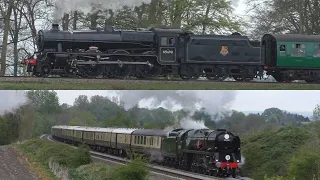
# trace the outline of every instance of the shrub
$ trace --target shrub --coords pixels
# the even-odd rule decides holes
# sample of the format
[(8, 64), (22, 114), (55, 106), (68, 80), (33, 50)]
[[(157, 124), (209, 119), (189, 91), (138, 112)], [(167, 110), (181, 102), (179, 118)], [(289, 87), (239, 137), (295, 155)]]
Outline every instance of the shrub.
[(30, 153), (31, 153), (36, 156), (36, 157), (39, 161), (40, 162), (46, 165), (48, 165), (50, 160), (51, 159), (58, 164), (67, 168), (74, 168), (87, 164), (91, 162), (91, 158), (89, 150), (89, 148), (85, 146), (81, 146), (77, 149), (76, 149), (69, 145), (61, 143), (48, 142), (40, 139), (32, 139), (23, 144), (20, 145), (20, 147)]
[(135, 155), (135, 159), (130, 162), (125, 166), (120, 166), (118, 167), (112, 172), (111, 177), (112, 180), (145, 180), (148, 178), (149, 172), (147, 165), (147, 161), (145, 160), (140, 156)]
[(110, 175), (112, 171), (112, 168), (109, 166), (103, 163), (91, 163), (93, 164), (84, 165), (74, 170), (70, 171), (70, 177), (74, 180), (108, 180), (110, 179)]

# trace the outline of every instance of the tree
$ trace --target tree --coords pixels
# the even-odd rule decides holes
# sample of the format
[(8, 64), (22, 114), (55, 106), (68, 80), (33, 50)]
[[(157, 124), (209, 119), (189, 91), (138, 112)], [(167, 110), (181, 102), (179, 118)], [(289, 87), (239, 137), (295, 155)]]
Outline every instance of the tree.
[(132, 120), (127, 114), (120, 111), (117, 111), (117, 115), (111, 118), (108, 118), (105, 122), (105, 127), (110, 127), (127, 128), (132, 128), (137, 127), (137, 123)]
[(278, 34), (288, 33), (297, 34), (320, 34), (320, 23), (318, 20), (320, 16), (320, 11), (319, 2), (316, 0), (311, 1), (309, 0), (286, 0), (288, 1), (278, 0), (263, 1), (255, 0), (251, 1), (248, 0), (248, 5), (251, 11), (251, 20), (254, 25), (253, 36), (257, 37), (267, 33)]
[(89, 101), (87, 96), (85, 95), (80, 95), (79, 97), (75, 99), (74, 104), (74, 106), (80, 109), (81, 110), (88, 110), (89, 105)]
[(315, 121), (319, 121), (320, 119), (320, 104), (317, 104), (313, 111), (313, 114), (312, 119)]
[(29, 91), (27, 92), (27, 96), (30, 101), (31, 105), (32, 105), (40, 112), (48, 114), (54, 114), (61, 111), (61, 108), (59, 103), (59, 99), (56, 92), (55, 91), (41, 90), (37, 90), (35, 91)]
[(15, 5), (15, 0), (9, 0), (5, 2), (5, 7), (7, 7), (7, 10), (2, 14), (4, 18), (4, 28), (2, 44), (1, 53), (1, 65), (0, 76), (4, 76), (5, 75), (6, 67), (7, 62), (6, 61), (7, 51), (8, 39), (10, 27), (10, 23), (11, 19), (10, 19), (12, 12), (13, 9)]

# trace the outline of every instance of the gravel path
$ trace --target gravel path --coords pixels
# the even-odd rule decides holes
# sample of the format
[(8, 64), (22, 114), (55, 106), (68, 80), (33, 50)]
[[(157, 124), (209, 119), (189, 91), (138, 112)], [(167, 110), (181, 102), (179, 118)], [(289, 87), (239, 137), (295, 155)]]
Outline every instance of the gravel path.
[(25, 158), (15, 152), (12, 148), (13, 147), (4, 146), (0, 146), (0, 180), (38, 180), (38, 178), (36, 178), (36, 176), (29, 172), (29, 171), (26, 167), (26, 163)]

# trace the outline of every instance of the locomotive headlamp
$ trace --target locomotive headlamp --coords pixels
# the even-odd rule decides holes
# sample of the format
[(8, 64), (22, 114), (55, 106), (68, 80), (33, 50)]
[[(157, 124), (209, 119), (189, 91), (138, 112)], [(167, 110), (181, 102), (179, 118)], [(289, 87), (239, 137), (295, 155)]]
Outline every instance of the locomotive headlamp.
[(229, 137), (229, 134), (225, 134), (224, 137), (225, 139), (229, 139), (230, 135)]
[(231, 157), (229, 156), (231, 155), (226, 155), (225, 158), (228, 162), (229, 161)]

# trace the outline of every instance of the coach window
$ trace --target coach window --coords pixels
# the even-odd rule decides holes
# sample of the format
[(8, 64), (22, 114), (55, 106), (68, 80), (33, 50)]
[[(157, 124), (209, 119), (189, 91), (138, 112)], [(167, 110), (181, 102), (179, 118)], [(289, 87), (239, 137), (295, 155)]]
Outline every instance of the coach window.
[(316, 44), (315, 46), (314, 53), (314, 57), (320, 57), (320, 44)]
[(150, 145), (153, 146), (153, 137), (151, 137), (150, 140)]
[(303, 44), (292, 44), (291, 55), (293, 57), (305, 57), (305, 51), (306, 53), (305, 49), (305, 45)]
[(285, 45), (280, 45), (280, 52), (285, 52), (286, 50), (286, 49)]

